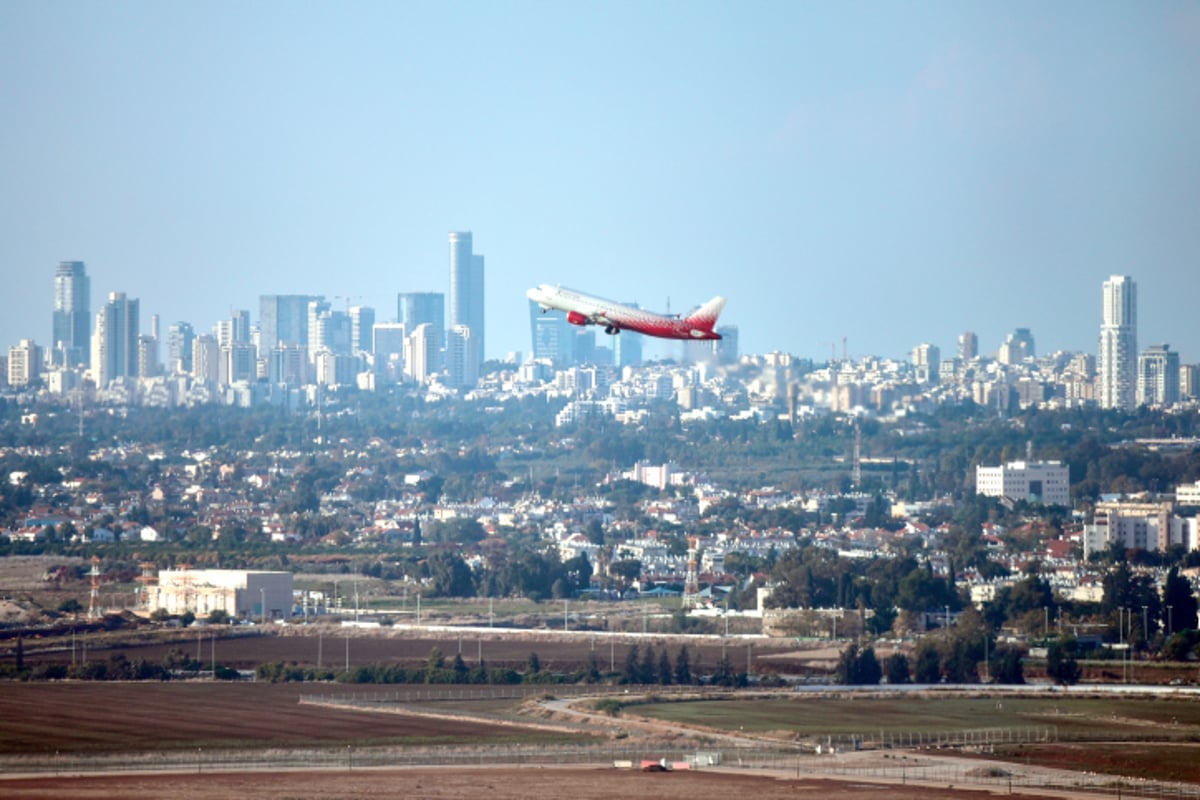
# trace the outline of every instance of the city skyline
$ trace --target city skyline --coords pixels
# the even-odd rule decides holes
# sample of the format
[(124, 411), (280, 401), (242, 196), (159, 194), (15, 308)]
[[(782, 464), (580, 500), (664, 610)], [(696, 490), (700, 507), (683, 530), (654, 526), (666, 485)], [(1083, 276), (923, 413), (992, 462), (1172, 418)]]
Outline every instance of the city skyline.
[[(385, 321), (398, 291), (450, 291), (444, 274), (445, 231), (474, 230), (488, 256), (486, 358), (530, 349), (523, 289), (549, 280), (676, 314), (722, 293), (745, 352), (784, 351), (820, 360), (847, 336), (849, 355), (903, 357), (923, 341), (949, 354), (964, 329), (977, 333), (980, 353), (993, 354), (1011, 330), (1030, 328), (1040, 350), (1096, 351), (1095, 286), (1113, 273), (1137, 276), (1142, 343), (1169, 343), (1186, 364), (1200, 360), (1200, 329), (1186, 324), (1200, 280), (1200, 169), (1191, 144), (1199, 138), (1200, 10), (1193, 4), (804, 4), (764, 2), (736, 8), (714, 2), (544, 6), (520, 3), (426, 7), (366, 2), (343, 8), (260, 3), (237, 14), (198, 4), (43, 4), (17, 1), (0, 8), (0, 98), (12, 121), (0, 133), (6, 157), (0, 187), (0, 259), (13, 309), (0, 320), (0, 346), (29, 338), (50, 349), (44, 270), (71, 258), (87, 262), (96, 299), (123, 290), (168, 324), (186, 320), (200, 330), (265, 293), (323, 295), (335, 304), (372, 305)], [(449, 31), (462, 58), (446, 59)]]

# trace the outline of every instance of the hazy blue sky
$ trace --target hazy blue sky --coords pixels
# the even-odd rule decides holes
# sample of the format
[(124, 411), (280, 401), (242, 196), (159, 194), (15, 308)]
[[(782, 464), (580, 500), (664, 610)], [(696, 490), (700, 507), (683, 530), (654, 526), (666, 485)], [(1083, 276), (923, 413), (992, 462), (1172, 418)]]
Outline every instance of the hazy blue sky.
[(60, 259), (87, 261), (94, 307), (114, 289), (141, 298), (144, 329), (152, 312), (206, 330), (232, 308), (249, 308), (256, 321), (260, 293), (320, 293), (376, 306), (381, 321), (394, 317), (397, 291), (448, 289), (448, 230), (471, 230), (486, 261), (489, 358), (529, 348), (526, 287), (550, 281), (659, 310), (682, 311), (719, 293), (730, 298), (721, 322), (739, 325), (743, 351), (785, 350), (822, 359), (847, 335), (850, 353), (901, 356), (924, 340), (952, 355), (958, 333), (971, 328), (990, 353), (1014, 327), (1031, 327), (1039, 350), (1096, 350), (1103, 279), (1114, 273), (1133, 275), (1139, 286), (1139, 346), (1168, 341), (1191, 363), (1200, 357), (1200, 2), (575, 2), (7, 2), (0, 3), (0, 264), (5, 286), (0, 346), (27, 337), (50, 344), (53, 270)]

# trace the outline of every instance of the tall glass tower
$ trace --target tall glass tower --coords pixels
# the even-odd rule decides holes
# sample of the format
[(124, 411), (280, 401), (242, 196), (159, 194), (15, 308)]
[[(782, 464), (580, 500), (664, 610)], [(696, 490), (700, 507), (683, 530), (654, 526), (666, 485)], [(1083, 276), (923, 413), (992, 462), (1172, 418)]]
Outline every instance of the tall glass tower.
[(86, 274), (84, 261), (65, 261), (58, 264), (54, 280), (54, 300), (52, 346), (54, 362), (72, 365), (86, 363), (90, 355), (91, 328), (90, 305), (90, 280)]
[(485, 357), (484, 312), (484, 256), (473, 253), (473, 241), (471, 232), (451, 232), (449, 236), (450, 258), (450, 288), (449, 329), (459, 324), (471, 328), (471, 339), (477, 343), (476, 356), (481, 364)]
[(1103, 283), (1103, 315), (1099, 340), (1098, 369), (1099, 373), (1098, 398), (1100, 407), (1130, 410), (1135, 409), (1137, 382), (1137, 315), (1136, 284), (1130, 276), (1113, 276)]

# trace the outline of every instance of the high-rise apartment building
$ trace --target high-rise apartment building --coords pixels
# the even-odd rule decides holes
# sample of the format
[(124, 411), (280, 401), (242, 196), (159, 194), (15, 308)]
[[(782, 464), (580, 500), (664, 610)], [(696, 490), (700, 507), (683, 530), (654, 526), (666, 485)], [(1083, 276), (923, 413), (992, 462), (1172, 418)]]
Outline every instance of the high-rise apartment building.
[(53, 329), (51, 347), (54, 362), (58, 364), (75, 365), (86, 363), (90, 355), (91, 324), (90, 303), (90, 280), (86, 274), (84, 261), (65, 261), (58, 264), (54, 280), (54, 296)]
[(1136, 406), (1137, 367), (1137, 309), (1136, 284), (1130, 276), (1111, 276), (1103, 285), (1103, 313), (1098, 356), (1099, 385), (1098, 397), (1100, 407), (1131, 410)]
[(1137, 404), (1149, 406), (1165, 406), (1177, 403), (1180, 399), (1180, 370), (1179, 353), (1170, 350), (1168, 344), (1150, 346), (1138, 357), (1137, 372)]
[(450, 256), (450, 293), (449, 326), (465, 325), (471, 328), (473, 340), (477, 342), (478, 359), (481, 364), (485, 356), (484, 273), (484, 256), (473, 253), (473, 238), (471, 232), (451, 232), (449, 236)]
[(445, 360), (446, 364), (446, 381), (448, 386), (460, 389), (474, 388), (478, 382), (478, 367), (481, 362), (476, 352), (477, 344), (474, 338), (474, 331), (467, 325), (453, 325), (447, 332), (447, 339)]
[(353, 306), (348, 309), (351, 328), (351, 352), (356, 354), (365, 352), (369, 353), (373, 352), (373, 332), (376, 316), (374, 308), (366, 306)]
[(431, 365), (436, 356), (434, 335), (430, 324), (424, 323), (415, 327), (408, 336), (405, 343), (404, 362), (404, 375), (417, 383), (425, 383), (434, 372)]
[(433, 338), (434, 361), (430, 366), (433, 372), (440, 368), (440, 356), (445, 342), (445, 294), (438, 292), (416, 292), (414, 293), (399, 293), (398, 298), (398, 313), (397, 320), (411, 334), (419, 325), (426, 324), (430, 326), (428, 335)]
[(172, 374), (185, 373), (192, 373), (192, 345), (195, 335), (193, 327), (188, 322), (178, 322), (168, 327), (167, 334), (167, 372)]
[(931, 344), (923, 343), (912, 349), (912, 361), (916, 374), (916, 380), (920, 383), (938, 383), (940, 377), (941, 357), (939, 348)]
[(97, 312), (95, 329), (93, 334), (90, 367), (92, 378), (98, 388), (103, 388), (116, 378), (138, 376), (139, 337), (139, 300), (128, 299), (123, 292), (110, 293), (108, 302)]
[(42, 354), (42, 349), (31, 340), (25, 339), (18, 344), (10, 347), (8, 352), (7, 369), (7, 377), (8, 385), (15, 388), (21, 388), (37, 381), (41, 374)]
[(978, 337), (973, 331), (967, 331), (958, 336), (958, 358), (964, 361), (970, 361), (978, 356)]
[(1018, 328), (1007, 336), (998, 351), (997, 360), (1003, 364), (1018, 364), (1029, 358), (1036, 358), (1034, 339), (1029, 328)]
[(220, 376), (220, 349), (216, 338), (212, 335), (202, 334), (194, 338), (192, 350), (192, 373), (194, 381), (216, 385)]
[(1179, 381), (1180, 387), (1180, 399), (1197, 399), (1200, 395), (1200, 365), (1191, 364), (1193, 365), (1181, 365)]

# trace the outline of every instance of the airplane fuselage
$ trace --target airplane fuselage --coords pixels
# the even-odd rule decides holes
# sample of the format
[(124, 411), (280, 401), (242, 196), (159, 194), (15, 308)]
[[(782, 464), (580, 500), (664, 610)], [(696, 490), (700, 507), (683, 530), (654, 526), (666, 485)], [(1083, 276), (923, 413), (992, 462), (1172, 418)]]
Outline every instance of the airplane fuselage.
[(604, 327), (607, 334), (614, 334), (627, 330), (661, 338), (688, 340), (718, 340), (722, 337), (712, 329), (725, 302), (724, 298), (714, 298), (686, 317), (660, 314), (555, 285), (543, 284), (527, 291), (527, 296), (545, 310), (554, 309), (566, 312), (568, 322), (578, 325), (596, 324)]

